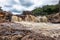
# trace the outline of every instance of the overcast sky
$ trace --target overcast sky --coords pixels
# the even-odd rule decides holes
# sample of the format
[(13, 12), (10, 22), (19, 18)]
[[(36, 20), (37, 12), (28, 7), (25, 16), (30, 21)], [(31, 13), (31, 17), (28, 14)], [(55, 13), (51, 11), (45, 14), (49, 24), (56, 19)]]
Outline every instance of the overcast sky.
[(1, 6), (3, 10), (10, 11), (14, 14), (21, 14), (23, 10), (24, 11), (30, 11), (36, 8), (37, 7), (42, 7), (44, 5), (53, 5), (58, 4), (59, 0), (0, 0), (0, 6)]

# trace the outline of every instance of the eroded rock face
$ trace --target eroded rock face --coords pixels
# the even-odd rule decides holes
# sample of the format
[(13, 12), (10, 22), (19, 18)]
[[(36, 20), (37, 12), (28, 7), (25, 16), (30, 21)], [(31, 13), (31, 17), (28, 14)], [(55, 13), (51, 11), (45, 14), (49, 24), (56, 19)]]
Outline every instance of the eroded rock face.
[(55, 39), (51, 37), (45, 36), (42, 34), (37, 34), (39, 33), (35, 34), (31, 34), (26, 36), (21, 39), (24, 40), (55, 40)]
[(0, 40), (56, 40), (54, 38), (42, 35), (43, 34), (28, 34), (30, 35), (26, 35), (22, 37), (21, 35), (17, 35), (11, 36), (2, 36), (1, 35)]
[(4, 11), (0, 11), (0, 23), (7, 22), (11, 22), (11, 18), (12, 14), (10, 12)]
[(49, 22), (56, 23), (60, 23), (60, 13), (55, 13), (57, 14), (52, 14), (48, 16)]
[[(20, 39), (27, 35), (31, 34), (33, 31), (29, 30), (25, 30), (27, 29), (22, 25), (17, 23), (16, 24), (14, 23), (10, 24), (12, 23), (4, 23), (0, 24), (0, 40), (22, 40)], [(18, 27), (17, 28), (17, 26), (18, 26)]]
[[(60, 28), (59, 25), (55, 24), (55, 26), (53, 26), (54, 24), (49, 24), (47, 25), (47, 24), (44, 24), (44, 23), (31, 23), (30, 22), (25, 24), (24, 22), (22, 23), (21, 21), (20, 23), (0, 23), (0, 40), (60, 40), (60, 29), (59, 29)], [(48, 26), (48, 25), (50, 25)], [(40, 25), (41, 24), (41, 25)], [(42, 27), (41, 27), (42, 26)], [(52, 26), (53, 26), (53, 27)]]
[(33, 32), (34, 31), (28, 30), (28, 28), (23, 25), (16, 23), (17, 24), (13, 23), (12, 24), (10, 23), (7, 24), (6, 23), (0, 24), (0, 36), (6, 36), (11, 35), (9, 36), (18, 35), (24, 36)]

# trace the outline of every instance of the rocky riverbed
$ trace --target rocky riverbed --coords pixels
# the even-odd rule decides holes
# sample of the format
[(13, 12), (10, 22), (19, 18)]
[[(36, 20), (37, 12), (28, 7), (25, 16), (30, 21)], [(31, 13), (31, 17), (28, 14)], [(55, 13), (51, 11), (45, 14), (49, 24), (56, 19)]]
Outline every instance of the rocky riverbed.
[(60, 24), (56, 24), (48, 23), (41, 23), (27, 22), (17, 22), (11, 23), (7, 22), (9, 23), (0, 23), (0, 40), (60, 40)]

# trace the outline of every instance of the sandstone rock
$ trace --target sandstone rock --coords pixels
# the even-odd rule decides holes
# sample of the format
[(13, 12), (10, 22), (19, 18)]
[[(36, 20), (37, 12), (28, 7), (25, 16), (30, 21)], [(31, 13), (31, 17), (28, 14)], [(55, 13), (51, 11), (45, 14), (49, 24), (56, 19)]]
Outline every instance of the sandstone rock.
[(4, 40), (3, 39), (0, 35), (0, 40)]
[(48, 23), (41, 23), (27, 22), (21, 22), (17, 23), (0, 23), (0, 34), (1, 40), (4, 40), (2, 39), (7, 40), (60, 40), (60, 35), (59, 37), (60, 33), (60, 24), (56, 24)]
[(60, 13), (55, 13), (57, 14), (52, 14), (48, 16), (49, 22), (56, 23), (60, 23)]
[(12, 36), (11, 40), (21, 40), (22, 36), (16, 35), (14, 36)]
[(36, 33), (38, 34), (33, 34), (27, 35), (20, 40), (56, 40), (54, 38), (42, 35), (43, 34), (40, 34)]

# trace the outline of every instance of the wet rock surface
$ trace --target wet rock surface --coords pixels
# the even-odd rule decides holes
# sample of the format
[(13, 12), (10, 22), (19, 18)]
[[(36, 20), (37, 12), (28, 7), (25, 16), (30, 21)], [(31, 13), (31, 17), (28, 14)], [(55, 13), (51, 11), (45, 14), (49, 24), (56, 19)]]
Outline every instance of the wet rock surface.
[(49, 22), (56, 23), (60, 23), (60, 13), (56, 13), (56, 14), (47, 15), (49, 16), (47, 17), (49, 20)]
[[(44, 24), (42, 22), (43, 26), (38, 23), (39, 25), (37, 25), (37, 22), (36, 25), (35, 24), (31, 24), (31, 23), (29, 24), (28, 23), (25, 24), (25, 23), (22, 24), (21, 22), (20, 23), (0, 23), (0, 40), (60, 40), (60, 29), (58, 29), (59, 28), (59, 25), (56, 26), (54, 26), (54, 28), (52, 27), (52, 29), (49, 28), (48, 30), (47, 25), (49, 27), (46, 23), (44, 27)], [(46, 25), (46, 28), (45, 28)], [(27, 24), (27, 25), (26, 24)], [(51, 25), (51, 24), (50, 25)], [(53, 24), (54, 25), (54, 24)], [(38, 26), (38, 27), (37, 27)], [(42, 27), (41, 26), (42, 26)]]

